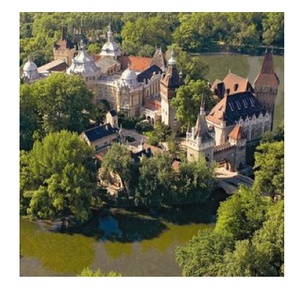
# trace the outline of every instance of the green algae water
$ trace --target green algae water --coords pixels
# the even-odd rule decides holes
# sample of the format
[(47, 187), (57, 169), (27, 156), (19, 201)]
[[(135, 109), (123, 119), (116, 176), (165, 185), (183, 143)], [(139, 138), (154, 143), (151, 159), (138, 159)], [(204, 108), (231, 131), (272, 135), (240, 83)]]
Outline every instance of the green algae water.
[(210, 229), (214, 227), (210, 217), (190, 207), (190, 210), (184, 213), (180, 210), (161, 216), (155, 216), (138, 212), (118, 209), (110, 210), (106, 216), (97, 216), (89, 228), (66, 233), (52, 232), (41, 223), (35, 223), (25, 220), (20, 220), (20, 250), (21, 254), (20, 265), (20, 276), (77, 276), (86, 266), (94, 270), (101, 269), (105, 274), (112, 270), (126, 276), (181, 276), (181, 270), (175, 260), (175, 249), (189, 240), (201, 230)]

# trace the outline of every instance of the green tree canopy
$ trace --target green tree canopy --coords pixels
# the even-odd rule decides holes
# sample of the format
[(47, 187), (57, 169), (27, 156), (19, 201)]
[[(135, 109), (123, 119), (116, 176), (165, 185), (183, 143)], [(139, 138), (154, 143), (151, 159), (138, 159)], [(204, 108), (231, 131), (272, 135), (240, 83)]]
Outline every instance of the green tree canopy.
[(190, 162), (184, 161), (179, 165), (179, 169), (177, 173), (176, 182), (174, 185), (174, 195), (171, 203), (174, 204), (201, 203), (205, 203), (210, 195), (215, 185), (214, 184), (213, 166), (208, 166), (204, 157), (205, 156), (200, 156), (198, 161), (194, 162)]
[(179, 87), (176, 93), (176, 97), (171, 100), (171, 105), (176, 111), (176, 115), (177, 119), (181, 121), (183, 125), (181, 126), (184, 130), (195, 125), (199, 112), (202, 99), (204, 99), (207, 109), (213, 106), (212, 94), (208, 87), (207, 83), (202, 80), (192, 81), (187, 84)]
[(178, 264), (182, 267), (182, 272), (183, 276), (218, 276), (220, 266), (223, 263), (224, 255), (227, 251), (232, 250), (234, 246), (234, 241), (232, 238), (214, 231), (212, 230), (205, 230), (203, 231), (199, 231), (197, 235), (195, 236), (184, 246), (177, 248), (176, 253), (176, 260)]
[(264, 14), (264, 17), (262, 21), (263, 33), (262, 35), (264, 44), (268, 46), (276, 45), (279, 46), (283, 47), (284, 45), (284, 13), (280, 12), (269, 12)]
[(173, 160), (171, 156), (167, 153), (160, 153), (150, 158), (144, 158), (142, 159), (139, 171), (139, 180), (138, 185), (136, 189), (136, 204), (140, 206), (151, 207), (159, 207), (169, 200), (172, 194), (172, 186), (174, 182), (174, 177), (175, 173), (172, 167)]
[[(27, 153), (21, 152), (20, 162), (21, 166), (20, 171), (21, 185), (21, 205), (27, 205), (27, 213), (33, 217), (37, 217), (43, 219), (50, 219), (72, 215), (74, 215), (78, 221), (86, 221), (90, 214), (90, 204), (95, 192), (96, 186), (96, 175), (97, 171), (94, 163), (92, 157), (93, 150), (76, 134), (63, 130), (63, 131), (52, 133), (48, 135), (41, 141), (36, 141), (31, 151)], [(30, 197), (30, 201), (23, 201), (26, 197)]]
[(246, 239), (252, 236), (255, 231), (261, 227), (265, 219), (265, 214), (268, 206), (268, 202), (257, 192), (252, 189), (248, 189), (244, 186), (240, 186), (238, 191), (233, 195), (226, 201), (221, 203), (218, 210), (217, 215), (217, 223), (215, 228), (216, 232), (220, 232), (233, 237), (233, 239), (238, 240)]
[(40, 130), (40, 136), (42, 137), (49, 133), (62, 130), (64, 129), (80, 133), (88, 127), (90, 117), (95, 115), (95, 107), (92, 103), (92, 94), (88, 89), (86, 85), (80, 76), (70, 76), (60, 73), (52, 74), (47, 78), (35, 82), (29, 85), (25, 84), (20, 85), (20, 121), (21, 149), (28, 149), (30, 144), (34, 142), (33, 134), (36, 130)]
[(117, 175), (121, 181), (127, 200), (129, 197), (130, 182), (133, 176), (133, 171), (132, 173), (134, 163), (133, 162), (130, 151), (126, 145), (117, 143), (113, 143), (105, 155), (103, 163), (101, 167), (101, 173), (104, 179), (105, 178), (111, 179), (110, 178)]
[(255, 181), (254, 185), (260, 192), (264, 193), (269, 196), (273, 199), (276, 197), (283, 197), (284, 193), (284, 141), (279, 141), (281, 142), (264, 143), (257, 147), (255, 154), (255, 162), (254, 169)]

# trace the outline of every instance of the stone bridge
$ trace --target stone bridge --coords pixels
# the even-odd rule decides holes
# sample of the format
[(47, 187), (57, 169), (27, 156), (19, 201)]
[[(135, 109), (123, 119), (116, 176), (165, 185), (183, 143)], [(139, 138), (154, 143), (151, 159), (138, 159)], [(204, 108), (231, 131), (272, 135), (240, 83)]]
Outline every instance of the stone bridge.
[(224, 168), (217, 168), (216, 173), (217, 182), (218, 186), (224, 190), (227, 194), (231, 195), (237, 191), (239, 187), (239, 185), (244, 185), (247, 187), (251, 187), (253, 184), (254, 180), (244, 175), (242, 175), (237, 172), (231, 172), (227, 170)]

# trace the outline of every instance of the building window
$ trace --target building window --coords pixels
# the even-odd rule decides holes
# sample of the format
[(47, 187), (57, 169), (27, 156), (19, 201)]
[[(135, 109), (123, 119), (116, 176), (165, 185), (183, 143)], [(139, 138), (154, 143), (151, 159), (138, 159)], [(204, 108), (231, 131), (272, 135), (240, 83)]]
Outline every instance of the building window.
[(250, 97), (250, 102), (252, 107), (256, 106), (255, 105), (255, 103), (253, 99), (251, 98)]
[(246, 108), (248, 107), (248, 103), (247, 103), (246, 99), (242, 99), (242, 101), (244, 105), (245, 109)]

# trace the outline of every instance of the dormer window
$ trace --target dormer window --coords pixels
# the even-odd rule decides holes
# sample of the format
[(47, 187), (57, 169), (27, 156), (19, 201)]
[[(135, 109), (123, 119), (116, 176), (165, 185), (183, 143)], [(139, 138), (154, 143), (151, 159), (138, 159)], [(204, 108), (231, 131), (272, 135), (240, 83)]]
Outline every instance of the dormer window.
[(251, 98), (250, 97), (250, 102), (252, 107), (256, 106), (255, 105), (255, 103), (253, 99)]
[(249, 107), (248, 106), (248, 104), (246, 100), (244, 99), (242, 99), (242, 101), (244, 105), (245, 108)]
[(234, 83), (234, 91), (237, 91), (238, 87), (238, 86), (237, 82), (235, 85)]

